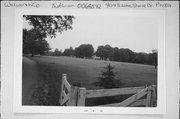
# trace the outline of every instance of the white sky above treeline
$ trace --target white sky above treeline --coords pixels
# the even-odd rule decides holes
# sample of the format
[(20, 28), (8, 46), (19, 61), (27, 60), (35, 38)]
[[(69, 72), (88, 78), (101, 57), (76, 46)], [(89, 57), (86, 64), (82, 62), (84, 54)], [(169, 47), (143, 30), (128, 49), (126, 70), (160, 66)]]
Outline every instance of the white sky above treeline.
[[(77, 47), (82, 44), (92, 44), (95, 50), (97, 50), (97, 46), (104, 45), (108, 44), (113, 47), (126, 48), (128, 48), (135, 52), (144, 52), (148, 53), (152, 52), (152, 49), (157, 49), (158, 43), (157, 45), (158, 39), (158, 25), (156, 20), (150, 17), (134, 17), (110, 16), (112, 17), (106, 16), (75, 16), (74, 22), (72, 26), (74, 28), (71, 30), (65, 31), (61, 34), (58, 33), (58, 34), (56, 38), (48, 38), (46, 39), (50, 45), (53, 51), (56, 47), (60, 50), (65, 51), (63, 50), (70, 47), (70, 46), (74, 48)], [(25, 21), (24, 24), (23, 28), (27, 28), (29, 27)]]

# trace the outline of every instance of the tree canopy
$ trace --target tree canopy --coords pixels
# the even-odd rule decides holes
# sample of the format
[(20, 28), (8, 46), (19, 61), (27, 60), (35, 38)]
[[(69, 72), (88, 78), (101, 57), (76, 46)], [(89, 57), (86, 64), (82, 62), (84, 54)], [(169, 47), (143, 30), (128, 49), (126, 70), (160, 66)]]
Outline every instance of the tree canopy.
[(63, 53), (63, 56), (74, 56), (74, 51), (72, 47), (68, 48), (70, 49), (65, 49)]
[(110, 45), (107, 45), (103, 46), (99, 46), (96, 52), (97, 57), (98, 56), (102, 58), (100, 59), (105, 59), (106, 61), (107, 58), (111, 59), (113, 55), (113, 49)]
[(71, 29), (72, 29), (73, 19), (76, 17), (72, 16), (59, 16), (51, 15), (53, 16), (35, 15), (23, 15), (24, 18), (28, 21), (29, 25), (33, 26), (34, 29), (38, 30), (42, 33), (45, 33), (46, 37), (49, 36), (52, 38), (52, 37), (56, 37), (56, 33), (62, 33), (65, 29), (65, 31)]
[(73, 49), (72, 47), (65, 49), (63, 53), (60, 55), (56, 55), (57, 56), (61, 56), (61, 55), (66, 56), (75, 56), (81, 58), (92, 58), (93, 55), (97, 55), (95, 56), (100, 57), (99, 59), (103, 60), (107, 60), (121, 62), (135, 63), (142, 64), (154, 65), (156, 69), (157, 66), (158, 60), (158, 53), (157, 49), (153, 49), (151, 53), (138, 52), (134, 52), (131, 50), (127, 48), (110, 47), (112, 46), (108, 45), (103, 46), (103, 45), (98, 46), (98, 47), (95, 53), (94, 54), (94, 49), (92, 45), (90, 44), (83, 44)]
[(76, 57), (85, 58), (91, 58), (92, 57), (94, 53), (94, 49), (92, 45), (90, 44), (83, 44), (79, 46), (80, 47), (75, 48), (75, 55)]
[(39, 32), (39, 30), (31, 29), (32, 30), (23, 29), (23, 53), (26, 54), (32, 54), (33, 57), (35, 55), (38, 54), (42, 55), (46, 53), (44, 52), (50, 50), (50, 48), (48, 42), (44, 39), (44, 35), (46, 34)]
[[(29, 30), (25, 29), (23, 29), (23, 53), (27, 54), (31, 53), (33, 57), (36, 54), (43, 54), (50, 49), (48, 42), (44, 39), (48, 36), (52, 38), (55, 37), (57, 33), (61, 33), (70, 29), (72, 29), (73, 19), (76, 17), (72, 16), (57, 16), (51, 15), (53, 16), (34, 15), (24, 15), (23, 18), (33, 27)], [(56, 51), (55, 53), (59, 55), (60, 55), (60, 52)]]
[(62, 54), (61, 50), (60, 50), (57, 48), (56, 48), (53, 53), (54, 56), (61, 56)]

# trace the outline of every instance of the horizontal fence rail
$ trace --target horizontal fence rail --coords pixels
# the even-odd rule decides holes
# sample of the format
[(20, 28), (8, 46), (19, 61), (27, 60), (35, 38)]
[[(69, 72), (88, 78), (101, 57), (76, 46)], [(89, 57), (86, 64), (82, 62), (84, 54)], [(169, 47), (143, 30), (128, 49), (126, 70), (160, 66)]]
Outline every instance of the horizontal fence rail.
[[(85, 106), (85, 103), (86, 99), (91, 98), (105, 97), (112, 96), (117, 96), (124, 95), (133, 94), (132, 96), (121, 102), (117, 103), (102, 105), (97, 105), (97, 106), (122, 107), (127, 107), (127, 106), (131, 107), (144, 106), (148, 107), (152, 107), (156, 106), (157, 101), (157, 96), (156, 91), (157, 93), (157, 89), (156, 85), (147, 86), (141, 87), (134, 87), (122, 88), (106, 89), (90, 90), (86, 90), (86, 88), (83, 88), (75, 86), (71, 86), (67, 80), (67, 75), (65, 74), (64, 73), (62, 77), (61, 88), (61, 92), (59, 101), (61, 106)], [(144, 97), (146, 98), (143, 98)]]
[(140, 91), (146, 87), (130, 87), (128, 88), (122, 88), (108, 89), (93, 90), (87, 90), (86, 93), (86, 97), (89, 98), (101, 97), (110, 96), (121, 95), (130, 94), (134, 94)]
[(147, 89), (149, 88), (146, 88), (142, 90), (136, 94), (121, 102), (122, 103), (117, 103), (106, 105), (107, 106), (113, 106), (126, 107), (130, 105), (132, 103), (136, 101), (147, 94)]

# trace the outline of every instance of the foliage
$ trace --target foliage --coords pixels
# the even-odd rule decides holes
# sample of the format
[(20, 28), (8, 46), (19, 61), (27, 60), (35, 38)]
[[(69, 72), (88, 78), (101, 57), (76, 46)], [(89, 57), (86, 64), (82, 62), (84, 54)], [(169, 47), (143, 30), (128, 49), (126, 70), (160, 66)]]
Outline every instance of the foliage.
[(134, 52), (131, 50), (127, 48), (123, 48), (119, 49), (118, 47), (114, 47), (114, 48), (109, 45), (104, 45), (106, 46), (99, 46), (95, 54), (96, 54), (96, 56), (102, 57), (100, 58), (106, 60), (108, 59), (112, 61), (125, 62), (134, 63), (145, 64), (154, 65), (156, 69), (157, 65), (157, 50), (154, 49), (152, 52), (153, 53), (141, 53), (143, 52), (138, 53)]
[(105, 59), (105, 60), (109, 59), (113, 61), (129, 62), (133, 62), (132, 61), (134, 54), (131, 50), (126, 48), (127, 49), (121, 48), (123, 49), (116, 48), (118, 47), (113, 48), (109, 45), (104, 45), (106, 46), (99, 46), (96, 52), (96, 55), (100, 57), (102, 58), (100, 59)]
[(32, 54), (33, 57), (35, 55), (38, 54), (42, 55), (45, 54), (46, 51), (50, 50), (50, 48), (48, 43), (44, 38), (45, 34), (40, 32), (39, 30), (33, 29), (29, 30), (25, 29), (23, 29), (23, 53), (26, 54)]
[[(27, 54), (31, 53), (33, 57), (36, 54), (43, 54), (50, 49), (49, 46), (48, 42), (44, 39), (48, 36), (52, 37), (50, 38), (56, 37), (56, 33), (61, 33), (70, 29), (72, 29), (72, 27), (74, 16), (51, 16), (29, 15), (25, 15), (23, 16), (33, 28), (29, 30), (23, 29), (23, 53)], [(49, 52), (45, 54), (51, 55), (53, 55), (60, 56), (61, 54), (62, 53), (58, 51), (58, 50), (57, 48), (56, 51), (53, 53)]]
[(61, 56), (62, 54), (62, 52), (57, 48), (56, 48), (53, 53), (53, 56)]
[(79, 46), (80, 47), (75, 48), (75, 55), (76, 57), (85, 58), (91, 58), (92, 57), (94, 53), (94, 49), (92, 45), (90, 44), (83, 44)]
[(97, 82), (95, 82), (95, 85), (101, 87), (105, 88), (106, 89), (116, 88), (120, 87), (121, 83), (120, 80), (115, 79), (115, 73), (113, 71), (114, 67), (109, 63), (106, 67), (103, 68), (106, 70), (101, 72), (101, 76), (97, 78), (100, 80)]
[(157, 52), (153, 52), (148, 54), (146, 53), (135, 53), (134, 63), (135, 61), (135, 63), (144, 64), (154, 65), (156, 69), (157, 67), (157, 65), (158, 61), (157, 63), (158, 59)]
[(151, 53), (153, 61), (153, 66), (154, 64), (155, 68), (157, 68), (158, 60), (158, 53), (157, 49), (153, 49), (152, 51), (152, 55)]
[(118, 53), (119, 51), (119, 59), (120, 57), (119, 61), (124, 62), (133, 62), (134, 56), (134, 52), (127, 48), (126, 49), (122, 48), (123, 49), (119, 49)]
[(71, 46), (69, 49), (65, 49), (65, 51), (63, 53), (64, 56), (75, 56), (81, 58), (93, 58), (91, 57), (95, 54), (98, 57), (103, 60), (107, 60), (121, 62), (135, 63), (142, 64), (154, 65), (156, 69), (157, 65), (157, 58), (158, 51), (155, 49), (152, 50), (152, 53), (145, 53), (141, 52), (137, 53), (138, 52), (133, 52), (133, 51), (127, 48), (122, 48), (114, 47), (114, 48), (109, 45), (102, 46), (98, 46), (97, 50), (94, 54), (94, 49), (92, 45), (88, 44), (83, 44), (81, 45), (73, 50), (73, 49)]
[(103, 59), (107, 60), (107, 58), (112, 59), (113, 53), (113, 49), (110, 45), (106, 45), (104, 46), (99, 46), (96, 52), (96, 56), (101, 57), (101, 59)]
[(37, 15), (24, 15), (23, 17), (27, 20), (30, 25), (34, 27), (33, 28), (39, 31), (44, 34), (45, 34), (46, 37), (49, 36), (52, 38), (52, 37), (56, 37), (56, 33), (58, 32), (61, 33), (65, 30), (66, 31), (70, 29), (72, 29), (73, 19), (76, 17), (72, 16), (49, 16), (41, 15), (43, 16)]
[(65, 49), (63, 53), (63, 56), (74, 56), (74, 51), (72, 47), (68, 48), (70, 49)]

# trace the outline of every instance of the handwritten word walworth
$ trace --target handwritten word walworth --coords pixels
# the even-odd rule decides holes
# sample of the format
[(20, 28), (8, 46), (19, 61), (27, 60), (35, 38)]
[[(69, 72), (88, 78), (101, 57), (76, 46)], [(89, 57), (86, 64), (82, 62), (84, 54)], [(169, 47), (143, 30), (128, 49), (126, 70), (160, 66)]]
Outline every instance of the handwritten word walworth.
[(6, 7), (32, 7), (39, 8), (40, 6), (40, 4), (36, 2), (5, 2), (4, 5)]

